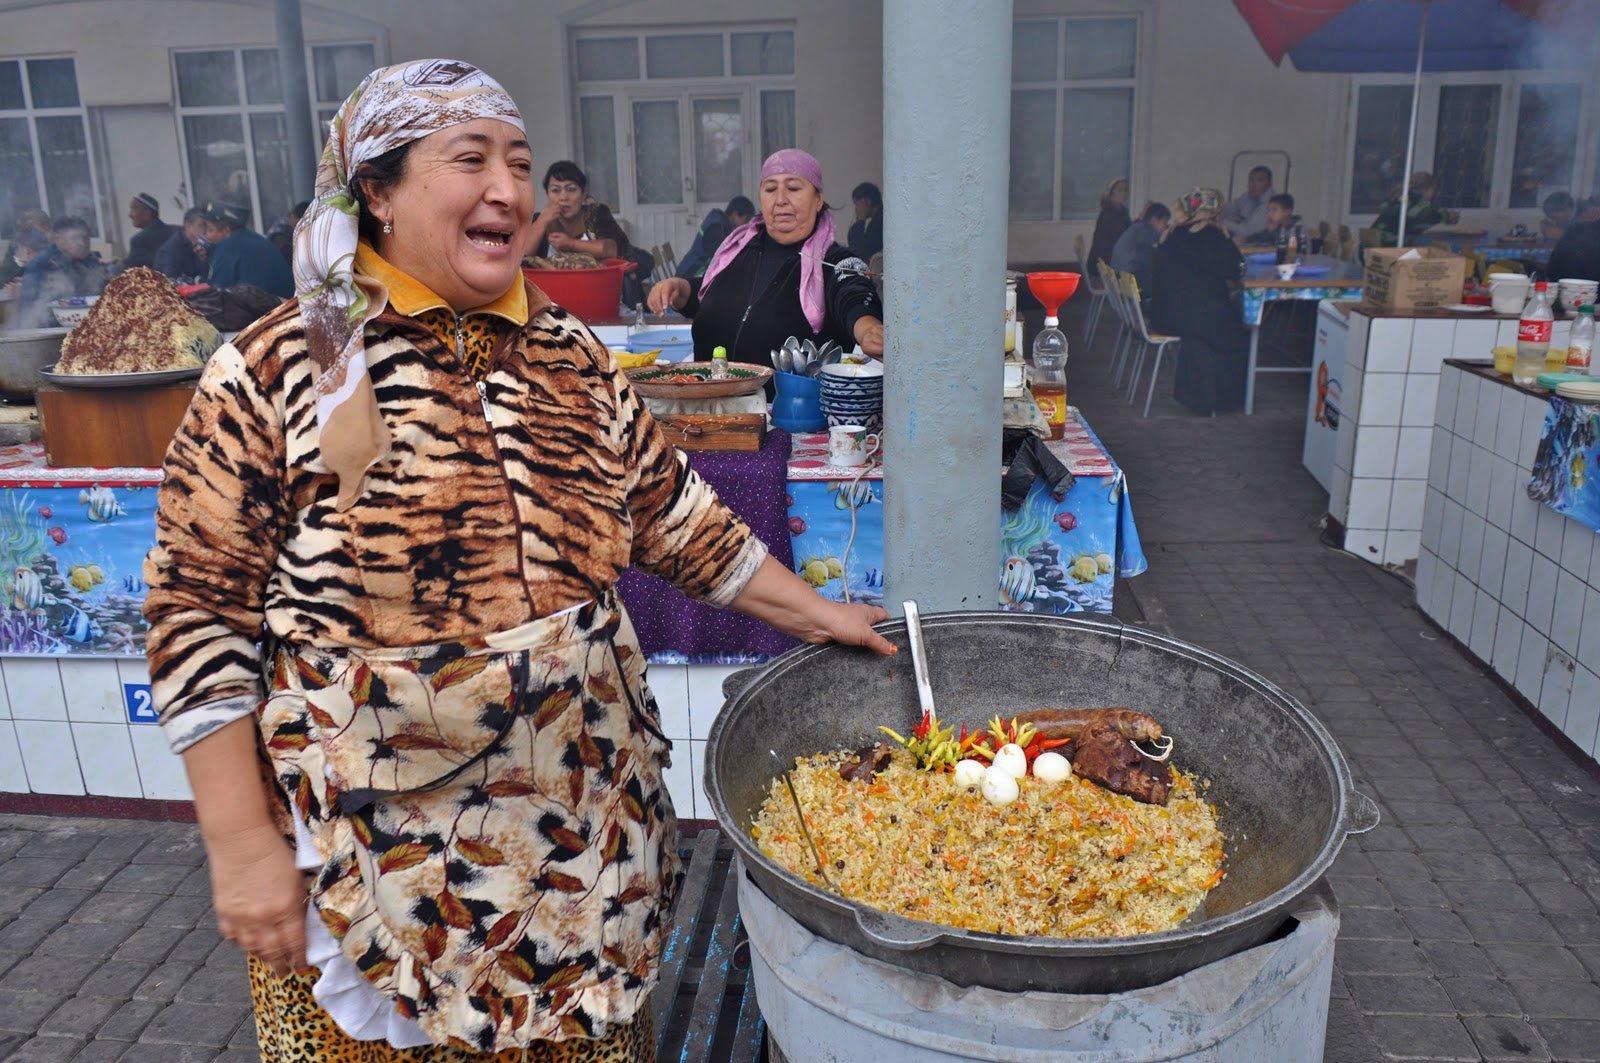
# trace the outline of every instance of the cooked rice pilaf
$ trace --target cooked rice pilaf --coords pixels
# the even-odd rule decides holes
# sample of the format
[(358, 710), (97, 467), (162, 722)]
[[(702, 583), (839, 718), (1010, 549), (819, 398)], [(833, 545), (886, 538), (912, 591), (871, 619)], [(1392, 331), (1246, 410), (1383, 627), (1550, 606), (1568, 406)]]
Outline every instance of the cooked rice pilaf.
[[(1019, 800), (1007, 806), (993, 806), (974, 789), (958, 789), (950, 773), (918, 771), (910, 754), (896, 750), (889, 768), (868, 783), (843, 780), (837, 769), (855, 758), (845, 751), (801, 758), (790, 774), (830, 881), (848, 898), (888, 912), (967, 930), (1029, 936), (1116, 937), (1169, 930), (1183, 921), (1223, 877), (1223, 845), (1213, 806), (1200, 797), (1193, 778), (1175, 768), (1168, 806), (1143, 804), (1077, 777), (1055, 784), (1024, 777)], [(797, 827), (795, 808), (781, 777), (775, 780), (751, 831), (763, 853), (823, 889), (810, 849)]]

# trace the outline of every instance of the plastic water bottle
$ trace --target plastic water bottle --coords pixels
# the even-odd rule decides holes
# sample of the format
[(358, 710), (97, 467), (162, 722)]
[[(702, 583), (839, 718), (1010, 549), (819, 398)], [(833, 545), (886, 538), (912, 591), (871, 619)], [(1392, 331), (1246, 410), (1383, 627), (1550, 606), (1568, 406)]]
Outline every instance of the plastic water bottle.
[(645, 308), (643, 303), (638, 303), (632, 323), (629, 328), (629, 336), (630, 340), (637, 333), (644, 331), (648, 328), (645, 312)]
[(1534, 385), (1540, 373), (1545, 372), (1545, 362), (1551, 343), (1553, 328), (1553, 315), (1546, 283), (1541, 281), (1534, 284), (1534, 289), (1522, 311), (1518, 328), (1517, 353), (1512, 375), (1515, 384)]
[(713, 349), (710, 374), (711, 379), (725, 379), (729, 377), (728, 358), (726, 348), (722, 346), (718, 346)]
[(1595, 339), (1595, 309), (1593, 305), (1586, 304), (1578, 308), (1577, 316), (1572, 327), (1566, 359), (1566, 371), (1595, 375), (1592, 353)]
[(1067, 392), (1065, 372), (1068, 350), (1066, 337), (1059, 328), (1059, 318), (1047, 315), (1044, 327), (1035, 338), (1032, 345), (1033, 377), (1031, 388), (1035, 400), (1049, 425), (1049, 439), (1059, 439), (1063, 436), (1067, 405)]

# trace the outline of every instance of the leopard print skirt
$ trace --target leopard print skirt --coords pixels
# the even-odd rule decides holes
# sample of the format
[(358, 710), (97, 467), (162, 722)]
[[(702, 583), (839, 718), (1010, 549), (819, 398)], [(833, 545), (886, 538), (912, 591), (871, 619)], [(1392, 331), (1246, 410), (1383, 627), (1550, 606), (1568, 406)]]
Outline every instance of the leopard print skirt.
[(277, 977), (253, 955), (247, 958), (259, 1050), (264, 1063), (655, 1063), (654, 1034), (648, 1009), (633, 1022), (616, 1028), (605, 1038), (538, 1042), (528, 1047), (486, 1054), (453, 1047), (396, 1048), (384, 1042), (358, 1041), (345, 1034), (312, 996), (319, 971)]

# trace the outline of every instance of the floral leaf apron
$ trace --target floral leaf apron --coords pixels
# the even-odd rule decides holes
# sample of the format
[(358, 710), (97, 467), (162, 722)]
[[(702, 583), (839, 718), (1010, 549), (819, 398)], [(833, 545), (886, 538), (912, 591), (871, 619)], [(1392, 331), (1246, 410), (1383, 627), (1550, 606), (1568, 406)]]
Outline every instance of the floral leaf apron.
[(325, 863), (312, 888), (312, 903), (356, 969), (437, 1041), (491, 1052), (544, 1040), (600, 1036), (639, 1013), (655, 981), (664, 931), (682, 877), (673, 808), (661, 782), (670, 744), (661, 733), (657, 707), (644, 682), (645, 663), (624, 609), (609, 592), (600, 600), (491, 636), (394, 650), (276, 648), (258, 726), (278, 783), (289, 794)]

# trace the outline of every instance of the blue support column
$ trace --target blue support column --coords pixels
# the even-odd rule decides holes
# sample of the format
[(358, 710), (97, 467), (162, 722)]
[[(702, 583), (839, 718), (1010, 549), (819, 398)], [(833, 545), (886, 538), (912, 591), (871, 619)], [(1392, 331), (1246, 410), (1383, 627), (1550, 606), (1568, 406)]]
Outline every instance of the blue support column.
[(885, 468), (886, 604), (914, 597), (924, 612), (994, 609), (998, 601), (1002, 360), (1008, 189), (1012, 0), (884, 0), (884, 166), (886, 303)]

